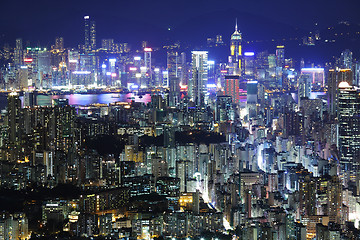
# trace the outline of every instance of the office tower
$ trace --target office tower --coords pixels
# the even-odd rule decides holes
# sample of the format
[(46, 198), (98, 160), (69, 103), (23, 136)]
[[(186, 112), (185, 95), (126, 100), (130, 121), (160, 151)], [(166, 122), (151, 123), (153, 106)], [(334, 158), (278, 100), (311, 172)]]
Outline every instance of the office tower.
[(59, 49), (60, 50), (64, 49), (64, 41), (63, 37), (57, 37), (55, 40), (55, 49)]
[(221, 122), (232, 121), (234, 120), (234, 113), (232, 105), (233, 105), (232, 98), (229, 96), (218, 96), (216, 101), (215, 116), (215, 121)]
[(18, 94), (15, 92), (11, 92), (13, 93), (9, 93), (8, 98), (8, 126), (9, 142), (10, 144), (14, 144), (19, 143), (21, 135), (20, 132), (21, 126), (21, 101)]
[(257, 96), (258, 82), (256, 81), (249, 81), (247, 84), (247, 105), (249, 116), (249, 118), (252, 118), (257, 116)]
[(340, 59), (340, 64), (339, 64), (341, 68), (350, 69), (352, 68), (352, 62), (353, 58), (352, 57), (353, 53), (348, 49), (344, 50), (341, 54)]
[(207, 91), (208, 69), (207, 65), (208, 61), (208, 52), (206, 51), (192, 51), (192, 77), (190, 81), (189, 82), (188, 88), (189, 94), (190, 99), (195, 103), (197, 107), (199, 107), (203, 106), (206, 100), (205, 99)]
[(236, 21), (235, 30), (235, 32), (231, 35), (230, 46), (230, 53), (229, 60), (230, 70), (229, 74), (236, 75), (241, 75), (242, 67), (242, 48), (241, 44), (242, 42), (242, 38), (241, 34), (238, 30), (238, 26)]
[(144, 84), (146, 87), (151, 82), (152, 78), (152, 69), (151, 56), (152, 48), (150, 48), (146, 47), (145, 49), (144, 47), (144, 53), (145, 71), (145, 76), (146, 82)]
[(360, 87), (360, 62), (356, 62), (354, 65), (353, 70), (354, 68), (354, 76), (353, 85), (359, 87)]
[(253, 52), (244, 52), (244, 65), (243, 63), (245, 79), (250, 80), (254, 80), (255, 76), (254, 77), (255, 69), (255, 53)]
[(102, 49), (109, 51), (113, 51), (114, 43), (114, 39), (102, 39)]
[(179, 77), (181, 68), (180, 67), (180, 57), (177, 51), (170, 51), (168, 52), (167, 53), (167, 66), (169, 81), (169, 91), (170, 89), (169, 96), (169, 106), (175, 106), (179, 103), (180, 97), (180, 79)]
[(226, 96), (230, 96), (232, 100), (233, 103), (238, 104), (239, 104), (239, 85), (240, 79), (239, 75), (228, 75), (226, 76), (225, 77), (225, 82), (224, 95)]
[(285, 63), (285, 47), (283, 46), (277, 46), (276, 51), (276, 63), (277, 67), (284, 67)]
[(85, 51), (97, 50), (96, 49), (96, 25), (95, 21), (90, 21), (90, 17), (88, 16), (84, 16), (84, 28), (85, 38), (84, 47)]
[(301, 75), (308, 75), (311, 80), (312, 88), (314, 90), (319, 90), (325, 86), (325, 79), (324, 68), (302, 68), (301, 71)]
[(337, 117), (338, 99), (338, 91), (339, 91), (338, 87), (339, 83), (344, 82), (346, 82), (351, 86), (353, 82), (353, 74), (351, 70), (352, 69), (330, 69), (328, 73), (327, 86), (328, 84), (328, 100), (329, 112), (331, 116), (336, 117)]
[[(356, 89), (348, 84), (347, 82), (339, 82), (338, 103), (338, 110), (339, 132), (339, 139), (340, 161), (341, 166), (344, 173), (349, 173), (351, 178), (359, 174), (360, 168), (359, 169), (360, 164), (358, 160), (360, 159), (360, 93), (359, 89)], [(353, 181), (355, 179), (349, 179)]]
[(182, 52), (180, 56), (181, 64), (180, 79), (181, 85), (186, 85), (188, 84), (189, 74), (188, 69), (189, 69), (187, 64), (186, 57), (186, 53), (184, 52)]
[(308, 98), (310, 97), (311, 89), (311, 80), (309, 76), (307, 75), (301, 75), (299, 79), (298, 90), (298, 103), (300, 104), (301, 99), (304, 98)]
[(23, 61), (23, 45), (22, 40), (23, 39), (19, 38), (17, 39), (16, 40), (15, 57), (15, 66), (18, 67), (21, 65), (22, 65)]
[(208, 61), (208, 85), (210, 84), (214, 86), (216, 83), (216, 76), (215, 65), (215, 61)]
[(285, 50), (284, 46), (277, 46), (276, 51), (276, 63), (275, 72), (275, 76), (277, 87), (282, 87), (283, 83), (282, 82), (283, 72), (283, 68), (285, 64)]

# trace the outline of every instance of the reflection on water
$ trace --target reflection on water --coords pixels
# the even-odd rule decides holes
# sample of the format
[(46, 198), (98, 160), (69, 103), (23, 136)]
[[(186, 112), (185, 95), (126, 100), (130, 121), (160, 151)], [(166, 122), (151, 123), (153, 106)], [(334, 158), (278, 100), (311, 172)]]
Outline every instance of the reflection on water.
[(151, 94), (145, 94), (140, 96), (132, 93), (122, 94), (107, 93), (105, 94), (79, 94), (57, 95), (37, 95), (37, 104), (40, 106), (47, 106), (52, 105), (52, 99), (68, 99), (70, 105), (83, 106), (98, 103), (102, 104), (106, 104), (118, 102), (131, 102), (131, 101), (147, 103), (151, 101)]

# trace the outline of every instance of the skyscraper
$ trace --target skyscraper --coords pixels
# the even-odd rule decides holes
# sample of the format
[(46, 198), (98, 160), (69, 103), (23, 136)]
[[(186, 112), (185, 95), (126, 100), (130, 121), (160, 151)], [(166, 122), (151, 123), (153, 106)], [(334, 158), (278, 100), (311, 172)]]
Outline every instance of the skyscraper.
[(180, 77), (179, 79), (180, 73), (180, 57), (177, 51), (167, 51), (167, 66), (169, 81), (169, 90), (170, 88), (169, 97), (169, 104), (170, 106), (174, 106), (179, 102), (180, 94)]
[(225, 77), (225, 87), (224, 92), (225, 96), (229, 96), (232, 98), (232, 102), (236, 104), (240, 103), (239, 102), (239, 76), (237, 75), (228, 75), (226, 76)]
[(300, 103), (301, 99), (301, 98), (305, 98), (305, 97), (309, 98), (311, 91), (311, 80), (309, 76), (305, 74), (303, 75), (301, 75), (299, 79), (298, 90), (298, 103)]
[(338, 110), (339, 132), (339, 139), (340, 161), (341, 166), (344, 173), (350, 173), (350, 178), (355, 176), (359, 174), (360, 168), (360, 161), (359, 163), (360, 155), (360, 91), (351, 86), (346, 82), (340, 82), (339, 87)]
[(208, 52), (206, 51), (192, 51), (192, 77), (189, 83), (188, 90), (189, 88), (189, 96), (191, 100), (195, 103), (197, 107), (201, 107), (205, 102), (205, 98), (207, 91), (208, 69), (207, 65), (208, 61)]
[(19, 38), (17, 39), (16, 40), (15, 57), (15, 66), (18, 67), (21, 65), (22, 65), (23, 61), (23, 45), (22, 40), (23, 39)]
[(84, 16), (84, 41), (84, 47), (85, 51), (89, 51), (97, 49), (96, 48), (96, 26), (95, 21), (90, 21), (90, 17), (88, 16)]
[(145, 71), (145, 83), (143, 83), (140, 85), (147, 86), (148, 86), (152, 79), (152, 63), (151, 58), (152, 48), (147, 47), (145, 48), (144, 49), (144, 53)]
[(14, 144), (19, 143), (21, 134), (20, 133), (20, 127), (21, 105), (21, 101), (18, 94), (15, 92), (11, 93), (9, 93), (8, 98), (8, 124), (9, 142), (10, 144)]
[(59, 49), (60, 50), (64, 49), (64, 41), (63, 37), (57, 37), (55, 40), (55, 49)]
[(229, 74), (236, 75), (241, 75), (242, 63), (242, 48), (241, 44), (242, 42), (242, 38), (241, 34), (238, 30), (238, 26), (236, 21), (235, 30), (235, 32), (231, 35), (230, 46), (230, 56), (229, 58), (230, 70)]
[(330, 69), (328, 73), (328, 78), (327, 82), (328, 88), (328, 100), (329, 112), (333, 117), (337, 117), (338, 105), (338, 93), (339, 89), (338, 87), (340, 82), (347, 82), (351, 87), (353, 80), (353, 75), (351, 69)]
[(340, 59), (340, 67), (343, 68), (351, 69), (352, 67), (353, 53), (348, 49), (344, 50), (341, 54)]

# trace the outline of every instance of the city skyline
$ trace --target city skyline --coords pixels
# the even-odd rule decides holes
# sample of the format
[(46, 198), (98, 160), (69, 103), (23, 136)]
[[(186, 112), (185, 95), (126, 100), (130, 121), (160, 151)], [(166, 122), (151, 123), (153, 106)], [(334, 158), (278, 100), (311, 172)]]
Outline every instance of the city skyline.
[[(331, 1), (323, 2), (298, 1), (291, 4), (283, 0), (254, 2), (222, 1), (168, 2), (161, 0), (155, 2), (135, 1), (64, 1), (56, 4), (41, 0), (19, 4), (7, 2), (2, 5), (7, 11), (0, 18), (0, 240), (46, 240), (50, 239), (133, 240), (360, 240), (360, 59), (360, 17), (357, 13), (360, 3)], [(6, 18), (6, 27), (1, 18)]]

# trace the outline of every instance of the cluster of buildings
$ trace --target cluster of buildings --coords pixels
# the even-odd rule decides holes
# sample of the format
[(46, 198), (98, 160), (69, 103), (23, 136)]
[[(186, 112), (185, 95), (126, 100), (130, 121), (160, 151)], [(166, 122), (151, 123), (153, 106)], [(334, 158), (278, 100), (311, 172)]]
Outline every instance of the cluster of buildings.
[[(115, 44), (112, 39), (103, 39), (101, 48), (96, 48), (96, 24), (85, 16), (85, 44), (77, 49), (65, 49), (61, 37), (51, 50), (23, 48), (20, 39), (2, 76), (5, 89), (21, 90), (8, 93), (6, 110), (2, 111), (0, 129), (0, 184), (2, 188), (22, 191), (39, 187), (53, 188), (66, 184), (78, 187), (80, 194), (70, 198), (26, 199), (23, 213), (4, 213), (0, 219), (0, 236), (25, 239), (30, 234), (55, 234), (60, 231), (76, 236), (90, 237), (107, 236), (117, 239), (192, 238), (283, 239), (356, 239), (360, 237), (359, 225), (360, 217), (360, 68), (349, 50), (345, 50), (336, 62), (320, 66), (305, 67), (303, 61), (296, 67), (293, 60), (285, 57), (285, 46), (277, 46), (274, 53), (262, 52), (258, 53), (243, 51), (242, 36), (237, 26), (230, 40), (230, 53), (227, 62), (217, 63), (209, 59), (209, 51), (192, 50), (190, 62), (177, 43), (167, 47), (167, 66), (162, 68), (152, 65), (152, 52), (157, 50), (147, 46), (145, 42), (141, 51), (130, 51), (127, 44)], [(58, 98), (45, 107), (37, 103), (37, 90), (81, 87), (87, 90), (100, 86), (121, 88), (134, 92), (143, 89), (151, 96), (148, 102), (120, 102), (82, 106), (70, 106), (68, 99)], [(217, 36), (214, 41), (214, 46), (223, 44), (221, 36)]]

